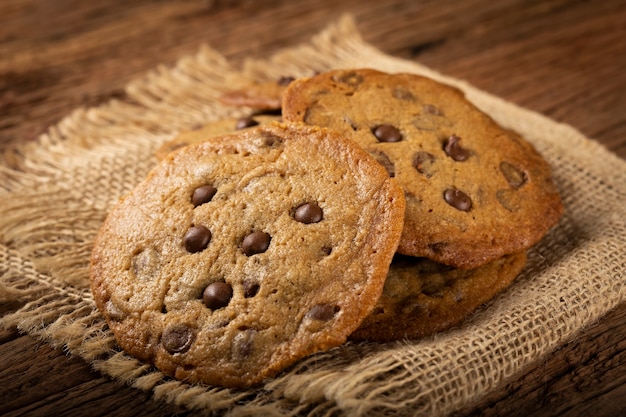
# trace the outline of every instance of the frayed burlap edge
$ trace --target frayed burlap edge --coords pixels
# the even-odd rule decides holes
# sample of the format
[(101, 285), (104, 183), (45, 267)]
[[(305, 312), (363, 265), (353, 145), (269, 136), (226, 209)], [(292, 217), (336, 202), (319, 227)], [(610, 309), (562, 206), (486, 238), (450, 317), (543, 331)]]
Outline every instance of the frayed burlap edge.
[[(76, 110), (35, 142), (5, 151), (0, 168), (0, 303), (19, 301), (24, 306), (0, 319), (1, 326), (13, 327), (85, 359), (99, 371), (139, 389), (153, 392), (155, 398), (207, 414), (225, 413), (238, 416), (267, 415), (446, 415), (467, 406), (574, 336), (581, 329), (624, 301), (626, 214), (623, 203), (626, 192), (626, 163), (572, 128), (506, 102), (418, 64), (385, 55), (362, 41), (351, 18), (346, 16), (313, 38), (308, 44), (280, 52), (266, 60), (251, 59), (235, 69), (215, 51), (205, 46), (194, 56), (181, 59), (174, 68), (160, 67), (127, 86), (125, 101), (115, 100), (96, 108)], [(245, 114), (246, 110), (221, 107), (216, 99), (225, 89), (243, 85), (250, 80), (269, 80), (284, 75), (302, 76), (338, 67), (368, 67), (391, 72), (415, 72), (460, 87), (473, 102), (505, 126), (521, 133), (550, 161), (567, 210), (562, 220), (530, 253), (527, 266), (514, 285), (483, 308), (460, 327), (425, 340), (384, 344), (351, 343), (306, 359), (260, 387), (248, 390), (233, 390), (197, 385), (193, 386), (169, 378), (120, 351), (94, 304), (88, 288), (88, 260), (92, 241), (109, 208), (155, 165), (154, 150), (178, 132), (211, 120)]]

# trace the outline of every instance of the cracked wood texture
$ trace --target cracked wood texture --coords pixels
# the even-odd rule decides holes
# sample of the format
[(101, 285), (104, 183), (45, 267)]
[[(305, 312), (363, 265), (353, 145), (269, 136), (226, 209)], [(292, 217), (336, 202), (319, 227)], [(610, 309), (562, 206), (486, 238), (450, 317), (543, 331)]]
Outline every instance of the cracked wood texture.
[[(11, 143), (32, 140), (77, 107), (96, 105), (124, 95), (123, 85), (160, 64), (171, 65), (182, 56), (195, 53), (203, 42), (214, 47), (235, 64), (247, 56), (265, 57), (282, 48), (304, 42), (343, 13), (352, 13), (364, 40), (389, 54), (420, 62), (450, 76), (465, 79), (477, 87), (572, 126), (626, 159), (626, 2), (622, 0), (466, 0), (391, 0), (387, 1), (271, 0), (187, 0), (171, 1), (145, 0), (94, 2), (86, 0), (3, 0), (0, 4), (0, 151)], [(568, 343), (494, 391), (473, 408), (460, 411), (456, 416), (609, 416), (626, 415), (626, 305), (621, 305)], [(186, 410), (150, 400), (150, 395), (125, 386), (91, 370), (84, 362), (11, 329), (0, 332), (0, 414), (10, 416), (27, 415), (158, 416), (191, 414)], [(0, 303), (0, 315), (12, 310), (16, 305)]]

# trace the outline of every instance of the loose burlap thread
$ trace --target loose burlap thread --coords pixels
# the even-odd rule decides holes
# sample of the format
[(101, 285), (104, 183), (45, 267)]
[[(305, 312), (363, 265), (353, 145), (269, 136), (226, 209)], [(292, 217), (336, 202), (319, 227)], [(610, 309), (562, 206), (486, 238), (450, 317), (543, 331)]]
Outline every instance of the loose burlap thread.
[[(330, 25), (304, 45), (283, 50), (266, 59), (250, 59), (236, 69), (211, 47), (203, 46), (196, 55), (182, 58), (174, 68), (160, 67), (126, 86), (126, 100), (113, 100), (99, 107), (75, 110), (35, 142), (10, 148), (0, 158), (0, 303), (20, 302), (20, 307), (0, 318), (2, 327), (12, 327), (84, 359), (97, 370), (141, 390), (152, 391), (154, 398), (207, 414), (226, 414), (234, 416), (285, 415), (445, 415), (468, 407), (502, 383), (572, 338), (575, 334), (624, 300), (626, 225), (626, 163), (574, 129), (487, 94), (462, 81), (446, 77), (422, 65), (388, 56), (363, 41), (349, 15)], [(261, 386), (244, 391), (178, 382), (119, 350), (89, 291), (88, 263), (93, 238), (113, 204), (136, 185), (155, 164), (154, 151), (176, 133), (213, 120), (244, 115), (247, 110), (225, 107), (218, 103), (219, 94), (253, 80), (274, 80), (283, 75), (304, 76), (330, 68), (368, 67), (390, 72), (414, 72), (461, 88), (470, 100), (504, 126), (519, 132), (537, 148), (550, 163), (566, 208), (562, 221), (530, 251), (528, 264), (514, 284), (457, 328), (423, 340), (381, 344), (352, 343), (306, 358)]]

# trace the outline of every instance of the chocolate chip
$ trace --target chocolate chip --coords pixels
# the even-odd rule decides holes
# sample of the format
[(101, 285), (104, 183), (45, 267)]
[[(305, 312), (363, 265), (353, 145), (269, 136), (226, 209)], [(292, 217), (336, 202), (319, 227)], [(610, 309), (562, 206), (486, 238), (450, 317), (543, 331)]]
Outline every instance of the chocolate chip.
[(191, 200), (195, 207), (211, 201), (217, 190), (216, 188), (210, 185), (205, 185), (197, 188), (193, 191), (192, 195)]
[(509, 162), (502, 161), (499, 166), (501, 172), (509, 184), (512, 188), (517, 189), (524, 185), (528, 179), (526, 173)]
[(386, 169), (390, 177), (395, 177), (395, 165), (387, 155), (383, 152), (376, 150), (370, 150), (369, 152), (376, 160), (380, 164)]
[(204, 250), (208, 245), (212, 237), (211, 231), (206, 227), (201, 225), (190, 227), (184, 238), (184, 244), (187, 251), (191, 253), (195, 253)]
[(259, 122), (255, 120), (252, 116), (247, 116), (249, 117), (244, 117), (237, 120), (235, 127), (236, 130), (239, 130), (255, 126), (259, 124)]
[(496, 192), (496, 198), (501, 205), (507, 210), (511, 212), (516, 212), (520, 209), (521, 205), (520, 196), (518, 192), (514, 190), (508, 189), (501, 189)]
[(254, 346), (254, 340), (258, 330), (251, 328), (242, 328), (238, 334), (233, 338), (231, 349), (234, 357), (241, 359), (245, 359), (249, 357), (252, 353)]
[(443, 115), (443, 112), (438, 108), (431, 104), (424, 104), (423, 107), (423, 111), (432, 115), (441, 116)]
[(316, 203), (310, 202), (301, 205), (295, 209), (293, 217), (297, 221), (306, 224), (316, 223), (321, 221), (323, 217), (323, 211)]
[(469, 211), (472, 206), (472, 201), (470, 197), (462, 191), (454, 188), (444, 190), (444, 198), (447, 203), (453, 207), (459, 210), (464, 211)]
[(130, 271), (134, 277), (139, 280), (150, 280), (157, 276), (161, 263), (159, 252), (151, 248), (146, 248), (139, 251), (134, 254), (131, 261), (131, 267)]
[(394, 88), (392, 92), (392, 96), (397, 99), (405, 101), (415, 101), (415, 97), (412, 93), (412, 92), (403, 87), (399, 86), (398, 86)]
[(430, 107), (427, 105), (423, 106), (424, 112), (415, 116), (412, 120), (412, 124), (416, 129), (435, 132), (440, 131), (445, 127), (450, 127), (454, 124), (450, 120), (445, 117), (443, 113), (434, 107)]
[(427, 245), (430, 251), (434, 253), (435, 254), (443, 254), (448, 246), (448, 243), (444, 242), (434, 242)]
[(283, 138), (280, 137), (272, 134), (268, 132), (263, 132), (264, 136), (264, 145), (271, 148), (277, 147), (281, 146), (283, 142)]
[(250, 279), (245, 279), (242, 284), (244, 291), (244, 297), (246, 298), (250, 298), (255, 296), (258, 292), (260, 288), (260, 284), (254, 280)]
[(242, 249), (245, 254), (249, 256), (260, 253), (264, 252), (268, 249), (271, 239), (270, 235), (264, 232), (256, 231), (246, 236), (243, 240), (242, 245)]
[(295, 82), (295, 78), (291, 76), (282, 76), (278, 79), (277, 84), (277, 85), (282, 86), (287, 86), (293, 82), (294, 80)]
[(417, 301), (412, 298), (405, 298), (401, 300), (396, 308), (397, 314), (408, 316), (412, 316), (417, 317), (424, 314), (428, 311), (426, 305), (422, 302)]
[(452, 135), (445, 141), (444, 146), (444, 150), (447, 155), (456, 161), (464, 161), (468, 159), (470, 155), (469, 151), (461, 146), (460, 143), (461, 138), (455, 135)]
[(314, 320), (324, 321), (328, 321), (333, 318), (340, 309), (338, 306), (327, 304), (319, 304), (312, 307), (307, 314), (307, 317)]
[(347, 125), (349, 125), (352, 130), (356, 132), (357, 131), (359, 130), (358, 124), (349, 117), (350, 116), (344, 115), (343, 118), (344, 123)]
[(399, 129), (391, 125), (387, 124), (383, 124), (376, 127), (372, 130), (372, 132), (379, 142), (397, 142), (402, 141), (403, 137)]
[(436, 274), (424, 274), (421, 278), (423, 282), (422, 285), (422, 293), (427, 296), (440, 298), (443, 296), (442, 291), (445, 286), (445, 280), (442, 274), (434, 273)]
[(203, 301), (205, 305), (209, 308), (213, 310), (219, 309), (227, 306), (229, 303), (233, 295), (233, 291), (231, 286), (225, 282), (217, 281), (219, 282), (214, 282), (208, 285), (203, 292)]
[(161, 341), (163, 346), (170, 354), (183, 353), (189, 349), (194, 339), (194, 333), (190, 327), (184, 324), (176, 324), (166, 329), (162, 336)]
[(435, 157), (431, 153), (424, 151), (418, 151), (413, 155), (412, 162), (413, 167), (421, 174), (425, 175), (429, 179), (434, 173), (434, 169), (433, 165), (435, 161)]
[(355, 87), (359, 85), (363, 82), (363, 77), (362, 75), (352, 71), (342, 72), (333, 75), (333, 80), (340, 83), (346, 84), (350, 86)]

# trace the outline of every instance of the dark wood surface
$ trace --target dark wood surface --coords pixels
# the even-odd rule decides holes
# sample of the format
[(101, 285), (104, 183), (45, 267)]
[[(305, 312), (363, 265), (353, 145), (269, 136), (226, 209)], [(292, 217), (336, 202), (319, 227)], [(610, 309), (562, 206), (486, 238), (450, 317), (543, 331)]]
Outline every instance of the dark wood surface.
[[(124, 95), (124, 84), (160, 64), (171, 65), (180, 57), (195, 53), (203, 42), (214, 47), (235, 63), (248, 56), (262, 57), (284, 47), (304, 42), (344, 12), (352, 13), (365, 40), (385, 52), (422, 63), (448, 75), (467, 80), (475, 86), (574, 127), (626, 159), (626, 0), (568, 0), (364, 1), (309, 0), (297, 1), (196, 0), (176, 1), (1, 0), (0, 5), (0, 150), (12, 143), (32, 140), (77, 107), (96, 105)], [(621, 305), (568, 343), (486, 397), (476, 406), (457, 415), (611, 416), (626, 415), (626, 305)], [(0, 331), (0, 415), (75, 415), (160, 416), (188, 413), (184, 410), (150, 400), (150, 395), (122, 385), (93, 371), (82, 361), (12, 330)], [(11, 303), (0, 304), (0, 315), (16, 307)]]

